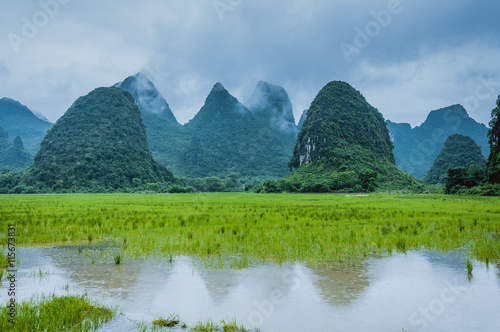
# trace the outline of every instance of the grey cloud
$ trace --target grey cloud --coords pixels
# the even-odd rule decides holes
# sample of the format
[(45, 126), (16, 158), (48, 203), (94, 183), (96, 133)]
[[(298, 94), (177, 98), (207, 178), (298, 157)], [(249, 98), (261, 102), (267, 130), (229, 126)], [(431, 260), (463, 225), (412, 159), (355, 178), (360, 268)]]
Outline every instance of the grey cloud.
[(4, 79), (9, 75), (10, 71), (5, 65), (5, 61), (0, 61), (0, 74)]
[[(220, 82), (242, 102), (248, 99), (257, 81), (264, 80), (285, 87), (291, 99), (296, 119), (309, 106), (318, 91), (331, 80), (346, 80), (362, 92), (388, 119), (419, 124), (430, 110), (461, 102), (474, 93), (479, 76), (491, 75), (500, 80), (500, 69), (496, 60), (500, 57), (500, 33), (497, 16), (500, 11), (500, 1), (445, 0), (439, 2), (427, 0), (400, 0), (400, 13), (391, 16), (390, 20), (348, 64), (340, 47), (341, 43), (353, 43), (357, 28), (363, 29), (376, 20), (374, 14), (388, 9), (391, 0), (366, 1), (362, 0), (318, 1), (282, 0), (278, 1), (244, 0), (230, 11), (224, 12), (222, 22), (211, 1), (201, 0), (186, 1), (168, 0), (79, 1), (70, 0), (41, 32), (15, 56), (5, 35), (10, 31), (20, 31), (23, 17), (30, 17), (39, 7), (36, 1), (19, 2), (1, 1), (0, 9), (0, 74), (6, 65), (11, 73), (4, 82), (0, 82), (0, 94), (17, 99), (54, 120), (78, 97), (98, 86), (109, 86), (143, 70), (166, 98), (178, 120), (186, 123), (199, 110), (215, 82)], [(500, 88), (469, 111), (480, 122), (487, 122)]]

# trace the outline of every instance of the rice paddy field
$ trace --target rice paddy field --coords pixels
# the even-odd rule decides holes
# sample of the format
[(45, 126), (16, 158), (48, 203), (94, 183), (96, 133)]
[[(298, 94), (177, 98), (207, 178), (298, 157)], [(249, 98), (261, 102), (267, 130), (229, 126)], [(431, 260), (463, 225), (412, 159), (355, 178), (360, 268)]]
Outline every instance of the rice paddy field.
[(0, 239), (6, 244), (8, 225), (16, 225), (16, 241), (18, 246), (74, 245), (103, 242), (111, 244), (103, 255), (112, 255), (117, 262), (136, 257), (184, 255), (202, 257), (207, 264), (217, 266), (243, 267), (260, 262), (298, 262), (316, 265), (346, 264), (355, 265), (362, 258), (372, 256), (377, 257), (410, 250), (461, 251), (473, 259), (488, 263), (500, 263), (500, 199), (489, 197), (469, 197), (434, 195), (398, 195), (378, 194), (367, 196), (336, 194), (253, 194), (218, 193), (214, 194), (187, 194), (145, 195), (120, 194), (108, 195), (15, 195), (0, 196)]
[[(218, 193), (214, 194), (144, 194), (0, 195), (0, 243), (2, 254), (0, 258), (0, 280), (8, 282), (6, 273), (8, 245), (14, 227), (16, 248), (26, 255), (26, 250), (49, 248), (73, 251), (84, 261), (74, 261), (72, 267), (82, 271), (75, 275), (87, 274), (91, 260), (91, 274), (111, 266), (125, 267), (135, 275), (137, 262), (159, 258), (170, 266), (178, 266), (179, 262), (191, 257), (201, 269), (232, 271), (252, 269), (268, 265), (267, 269), (282, 265), (289, 268), (299, 263), (324, 279), (323, 269), (339, 268), (356, 269), (367, 260), (430, 251), (445, 254), (451, 253), (461, 256), (459, 269), (471, 279), (476, 261), (487, 266), (500, 263), (500, 199), (492, 197), (472, 197), (433, 195), (279, 194)], [(118, 317), (115, 309), (91, 300), (85, 295), (38, 294), (19, 303), (16, 326), (7, 322), (9, 308), (3, 305), (0, 330), (33, 331), (59, 330), (91, 331), (112, 320), (118, 328), (110, 330), (122, 330), (121, 322), (130, 320)], [(149, 322), (135, 322), (131, 331), (168, 330), (172, 328), (189, 328), (174, 314), (165, 312), (164, 318), (157, 317)], [(235, 320), (223, 319), (219, 322), (208, 320), (191, 325), (189, 331), (252, 331)], [(24, 270), (35, 278), (54, 278), (35, 262), (32, 268), (25, 264)], [(326, 278), (331, 282), (357, 272), (339, 272), (340, 274)], [(364, 277), (352, 285), (364, 285)], [(107, 283), (100, 279), (93, 282), (98, 285)], [(64, 254), (68, 263), (73, 254)], [(62, 287), (67, 293), (69, 283)]]

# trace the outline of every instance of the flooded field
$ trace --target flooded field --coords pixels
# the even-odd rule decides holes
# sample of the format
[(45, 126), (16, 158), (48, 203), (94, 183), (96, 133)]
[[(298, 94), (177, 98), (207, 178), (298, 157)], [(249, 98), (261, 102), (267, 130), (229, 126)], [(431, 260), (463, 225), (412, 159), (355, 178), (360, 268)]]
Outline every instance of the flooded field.
[[(475, 261), (471, 279), (464, 268), (467, 259), (453, 253), (445, 255), (433, 252), (410, 252), (385, 258), (370, 258), (362, 261), (357, 268), (319, 268), (301, 264), (262, 264), (242, 269), (222, 269), (204, 268), (201, 260), (183, 256), (139, 260), (125, 259), (119, 265), (95, 246), (76, 247), (18, 248), (19, 265), (17, 287), (18, 301), (31, 298), (35, 294), (77, 295), (87, 293), (91, 299), (117, 308), (117, 316), (110, 322), (102, 326), (98, 331), (140, 331), (146, 326), (151, 331), (153, 320), (175, 314), (190, 327), (200, 321), (234, 318), (251, 329), (259, 328), (262, 332), (281, 331), (402, 331), (500, 331), (500, 268)], [(6, 303), (8, 285), (4, 277), (0, 297), (0, 303)], [(183, 330), (179, 327), (172, 330)]]
[[(59, 327), (87, 323), (81, 313), (95, 313), (93, 320), (100, 331), (151, 331), (155, 320), (178, 316), (179, 324), (172, 330), (181, 330), (184, 322), (188, 331), (222, 331), (221, 320), (235, 320), (253, 331), (441, 331), (485, 331), (500, 330), (497, 314), (500, 310), (499, 272), (500, 254), (500, 214), (498, 198), (431, 195), (400, 195), (378, 194), (356, 197), (339, 194), (285, 194), (269, 195), (223, 193), (219, 194), (153, 195), (24, 195), (0, 196), (0, 236), (15, 244), (19, 272), (16, 287), (17, 303), (45, 293), (50, 315), (38, 315), (39, 300), (30, 303), (30, 314), (19, 320), (29, 331), (34, 322), (41, 321), (39, 330), (54, 330), (48, 325), (57, 321)], [(0, 303), (10, 301), (6, 277), (4, 272)], [(116, 308), (116, 314), (110, 321), (109, 308)], [(220, 329), (210, 329), (208, 320), (218, 325)], [(2, 255), (0, 264), (6, 267), (6, 256)], [(225, 331), (244, 331), (232, 328)]]

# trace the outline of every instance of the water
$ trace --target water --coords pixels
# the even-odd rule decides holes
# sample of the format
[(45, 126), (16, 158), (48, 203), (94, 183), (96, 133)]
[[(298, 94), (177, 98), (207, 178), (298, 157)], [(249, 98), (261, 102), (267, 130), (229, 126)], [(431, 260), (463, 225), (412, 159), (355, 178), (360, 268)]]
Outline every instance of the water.
[[(98, 331), (138, 331), (137, 324), (142, 321), (149, 324), (155, 319), (175, 313), (189, 325), (208, 319), (215, 321), (227, 318), (234, 318), (250, 327), (259, 326), (263, 332), (276, 331), (399, 331), (403, 328), (408, 331), (500, 331), (500, 269), (496, 266), (489, 266), (476, 262), (472, 279), (468, 280), (464, 259), (454, 254), (443, 255), (430, 252), (413, 252), (381, 259), (368, 259), (355, 269), (333, 268), (312, 268), (301, 264), (267, 265), (238, 270), (215, 271), (201, 267), (198, 260), (188, 257), (174, 257), (172, 263), (165, 259), (126, 260), (117, 266), (110, 257), (106, 259), (91, 250), (88, 256), (74, 247), (54, 247), (50, 248), (18, 249), (18, 256), (21, 260), (20, 275), (17, 285), (18, 301), (36, 294), (82, 294), (86, 291), (90, 297), (106, 304), (118, 306), (118, 316)], [(4, 279), (0, 295), (0, 303), (7, 302), (7, 283)]]

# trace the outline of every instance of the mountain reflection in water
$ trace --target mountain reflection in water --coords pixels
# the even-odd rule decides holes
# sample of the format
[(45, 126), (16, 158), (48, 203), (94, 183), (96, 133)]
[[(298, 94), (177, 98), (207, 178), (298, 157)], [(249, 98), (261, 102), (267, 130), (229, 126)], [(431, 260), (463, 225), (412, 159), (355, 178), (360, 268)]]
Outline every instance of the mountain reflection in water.
[[(115, 250), (97, 245), (88, 247), (18, 248), (21, 264), (19, 268), (18, 301), (36, 294), (81, 294), (85, 292), (94, 299), (119, 308), (117, 317), (99, 330), (104, 331), (137, 331), (136, 322), (147, 322), (176, 313), (189, 325), (208, 319), (216, 321), (233, 317), (250, 327), (258, 326), (263, 331), (350, 331), (355, 330), (386, 331), (390, 330), (433, 331), (447, 330), (462, 331), (487, 331), (500, 330), (500, 322), (497, 318), (500, 311), (500, 266), (475, 263), (472, 280), (468, 280), (463, 255), (451, 253), (446, 255), (433, 252), (416, 252), (379, 259), (367, 259), (355, 268), (327, 267), (311, 267), (301, 264), (264, 264), (239, 270), (229, 269), (219, 270), (202, 268), (199, 259), (189, 257), (155, 258), (133, 260), (126, 258), (117, 266), (111, 257), (106, 257), (105, 250)], [(0, 295), (0, 302), (7, 302), (7, 285), (4, 281)], [(432, 315), (426, 318), (422, 310)]]

